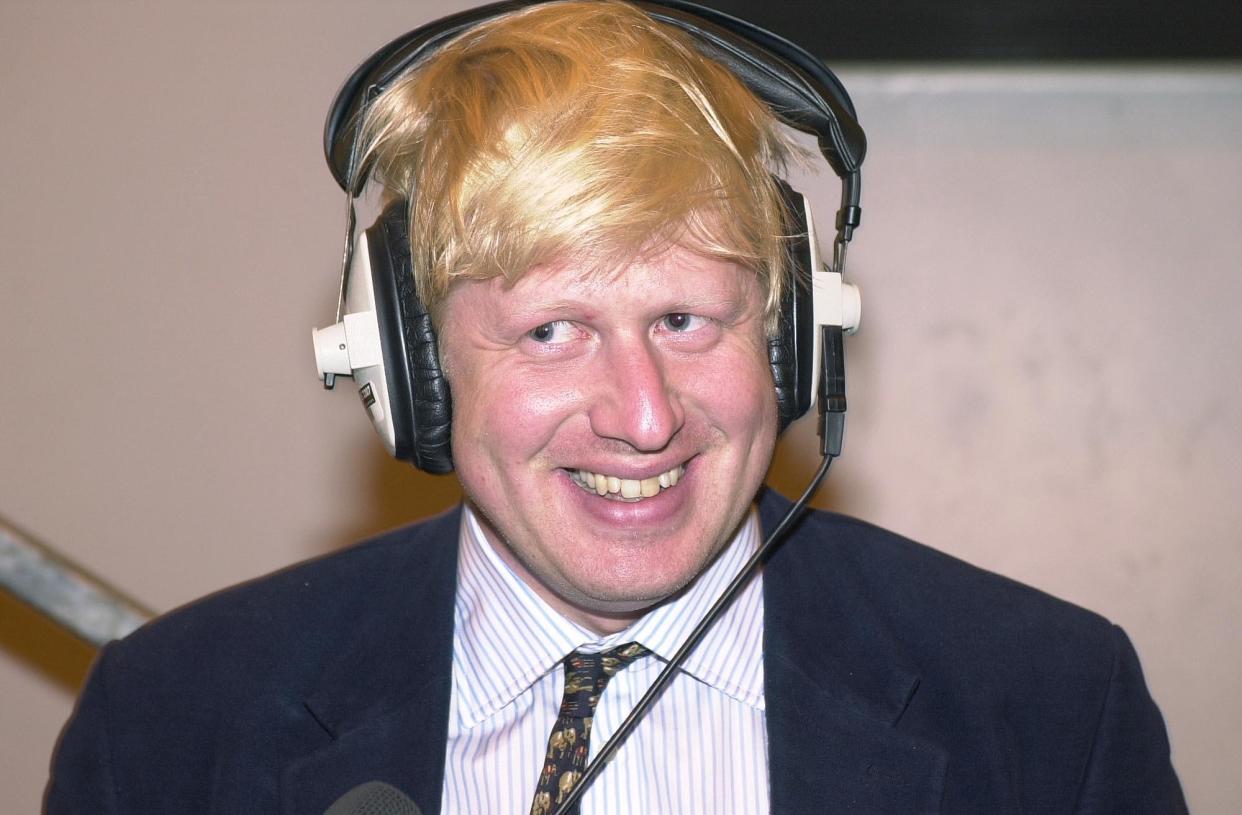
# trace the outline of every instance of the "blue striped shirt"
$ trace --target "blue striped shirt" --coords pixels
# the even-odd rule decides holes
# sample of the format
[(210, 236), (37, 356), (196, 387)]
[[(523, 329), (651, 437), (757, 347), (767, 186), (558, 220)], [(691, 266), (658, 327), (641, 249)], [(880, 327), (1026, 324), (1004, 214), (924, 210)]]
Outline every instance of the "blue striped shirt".
[[(573, 623), (551, 608), (500, 559), (489, 543), (469, 507), (463, 512), (455, 618), (452, 682), (442, 812), (476, 815), (527, 815), (565, 683), (561, 660), (574, 649), (597, 651), (635, 640), (653, 651), (616, 675), (605, 689), (595, 713), (591, 739), (592, 754), (612, 735), (670, 657), (760, 543), (759, 520), (753, 510), (719, 558), (680, 596), (656, 608), (621, 633), (601, 637)], [(756, 576), (713, 628), (582, 798), (581, 815), (631, 815), (635, 813), (766, 813), (769, 807), (762, 660), (763, 616), (761, 576)]]

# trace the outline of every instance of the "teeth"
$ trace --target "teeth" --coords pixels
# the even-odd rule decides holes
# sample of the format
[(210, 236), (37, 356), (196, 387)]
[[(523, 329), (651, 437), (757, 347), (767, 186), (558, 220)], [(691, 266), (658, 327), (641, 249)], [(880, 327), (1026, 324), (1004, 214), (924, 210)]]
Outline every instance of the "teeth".
[(594, 491), (600, 496), (609, 496), (620, 500), (634, 501), (656, 496), (662, 490), (676, 485), (684, 473), (684, 467), (679, 465), (670, 470), (645, 479), (624, 479), (584, 470), (570, 470), (572, 480), (584, 489)]

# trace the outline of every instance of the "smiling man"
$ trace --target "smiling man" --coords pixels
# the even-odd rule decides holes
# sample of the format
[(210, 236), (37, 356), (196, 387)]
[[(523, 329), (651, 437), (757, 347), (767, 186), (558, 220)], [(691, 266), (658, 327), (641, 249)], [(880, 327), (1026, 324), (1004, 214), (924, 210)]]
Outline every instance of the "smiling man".
[[(466, 497), (453, 513), (211, 597), (109, 646), (96, 665), (54, 763), (47, 811), (157, 814), (376, 811), (347, 796), (375, 780), (398, 790), (428, 813), (550, 813), (582, 791), (581, 813), (1176, 813), (1185, 811), (1160, 714), (1149, 697), (1132, 647), (1106, 620), (858, 521), (807, 513), (746, 584), (591, 786), (576, 787), (589, 759), (620, 723), (790, 505), (761, 490), (784, 418), (771, 341), (787, 330), (780, 309), (791, 286), (791, 222), (776, 175), (791, 152), (778, 117), (744, 80), (704, 53), (722, 34), (695, 14), (710, 14), (673, 2), (689, 29), (617, 1), (495, 7), (435, 24), (418, 35), (412, 63), (376, 93), (357, 118), (360, 166), (384, 188), (392, 205), (368, 234), (397, 248), (392, 278), (416, 392), (451, 389), (451, 458)], [(433, 403), (437, 433), (450, 413), (450, 400)], [(733, 20), (755, 42), (777, 42)]]
[(734, 261), (708, 257), (674, 246), (610, 272), (580, 274), (572, 261), (537, 267), (512, 286), (500, 280), (462, 282), (446, 297), (442, 314), (445, 363), (458, 392), (490, 395), (460, 404), (454, 414), (454, 461), (472, 508), (480, 513), (487, 539), (506, 564), (558, 612), (589, 629), (609, 633), (625, 628), (646, 610), (685, 587), (731, 537), (748, 511), (770, 461), (776, 430), (776, 404), (766, 354), (763, 294), (753, 272)]

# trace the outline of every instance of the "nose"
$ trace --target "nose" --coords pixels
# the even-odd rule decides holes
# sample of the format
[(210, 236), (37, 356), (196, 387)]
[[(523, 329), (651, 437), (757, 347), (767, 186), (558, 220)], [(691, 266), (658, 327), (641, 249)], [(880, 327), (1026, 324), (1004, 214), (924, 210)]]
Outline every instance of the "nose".
[(595, 397), (588, 413), (592, 429), (598, 437), (617, 439), (642, 452), (654, 452), (663, 449), (684, 424), (684, 410), (675, 386), (670, 377), (667, 363), (645, 338), (635, 338), (632, 342), (618, 343), (601, 357), (602, 365), (592, 372), (596, 379)]

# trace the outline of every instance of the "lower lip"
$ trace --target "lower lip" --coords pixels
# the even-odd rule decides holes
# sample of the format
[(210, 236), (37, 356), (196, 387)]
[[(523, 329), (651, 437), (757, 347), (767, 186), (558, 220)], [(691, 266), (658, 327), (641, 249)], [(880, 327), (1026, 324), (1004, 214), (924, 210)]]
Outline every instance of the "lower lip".
[(687, 466), (676, 486), (664, 488), (655, 496), (632, 502), (601, 497), (596, 492), (586, 490), (574, 482), (566, 471), (562, 471), (562, 488), (569, 492), (571, 501), (586, 514), (601, 524), (623, 530), (634, 530), (665, 526), (676, 520), (687, 508), (693, 480), (693, 468)]

